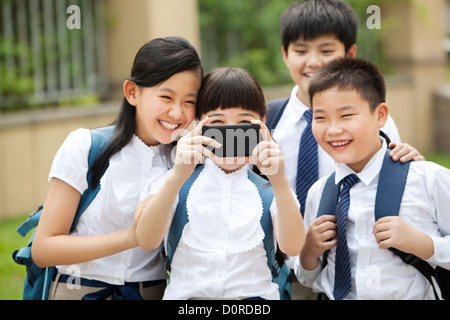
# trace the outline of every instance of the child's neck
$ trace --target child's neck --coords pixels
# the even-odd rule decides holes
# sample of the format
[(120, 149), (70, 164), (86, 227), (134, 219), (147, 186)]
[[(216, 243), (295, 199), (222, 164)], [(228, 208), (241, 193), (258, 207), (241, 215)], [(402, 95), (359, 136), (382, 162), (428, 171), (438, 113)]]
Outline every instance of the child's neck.
[(358, 173), (362, 171), (370, 161), (383, 146), (383, 141), (380, 137), (380, 143), (375, 147), (374, 148), (370, 155), (363, 160), (355, 163), (349, 164), (346, 165), (349, 167), (356, 173)]
[(217, 162), (212, 161), (218, 168), (226, 174), (231, 174), (238, 171), (244, 167), (245, 165), (245, 163), (240, 163), (242, 164), (236, 163), (236, 159), (232, 159), (235, 160), (231, 163), (227, 163), (227, 159), (229, 158), (218, 158), (222, 161), (219, 163), (215, 163)]

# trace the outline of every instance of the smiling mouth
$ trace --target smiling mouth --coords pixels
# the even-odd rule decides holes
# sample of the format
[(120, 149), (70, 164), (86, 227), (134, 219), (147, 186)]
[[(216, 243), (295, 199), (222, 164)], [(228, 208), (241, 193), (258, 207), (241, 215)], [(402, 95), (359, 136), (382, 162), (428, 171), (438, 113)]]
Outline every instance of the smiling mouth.
[(158, 121), (161, 125), (164, 128), (170, 130), (174, 130), (180, 127), (181, 125), (182, 124), (178, 124), (169, 122), (162, 120), (158, 120)]
[(337, 141), (329, 142), (330, 145), (334, 148), (339, 148), (344, 147), (351, 143), (352, 140), (346, 140), (344, 141)]
[(316, 73), (307, 72), (309, 73), (304, 73), (304, 76), (308, 78), (312, 78), (315, 74)]

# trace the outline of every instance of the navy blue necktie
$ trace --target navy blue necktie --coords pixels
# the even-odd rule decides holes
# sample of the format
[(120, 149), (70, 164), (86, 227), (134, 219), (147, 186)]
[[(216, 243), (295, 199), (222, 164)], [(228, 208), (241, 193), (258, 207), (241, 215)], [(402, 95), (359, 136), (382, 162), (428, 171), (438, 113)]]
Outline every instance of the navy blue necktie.
[(296, 189), (297, 197), (300, 203), (302, 215), (304, 214), (305, 208), (305, 202), (308, 190), (318, 179), (318, 158), (317, 143), (312, 133), (311, 127), (312, 119), (312, 110), (308, 109), (304, 114), (305, 118), (308, 123), (302, 135), (300, 143), (297, 166)]
[(350, 196), (349, 191), (352, 186), (360, 180), (355, 174), (347, 175), (343, 180), (343, 186), (340, 195), (340, 200), (336, 208), (337, 237), (338, 242), (337, 243), (335, 267), (335, 279), (333, 295), (336, 300), (341, 300), (351, 291), (352, 287), (351, 271), (350, 260), (347, 241), (347, 219), (350, 202)]

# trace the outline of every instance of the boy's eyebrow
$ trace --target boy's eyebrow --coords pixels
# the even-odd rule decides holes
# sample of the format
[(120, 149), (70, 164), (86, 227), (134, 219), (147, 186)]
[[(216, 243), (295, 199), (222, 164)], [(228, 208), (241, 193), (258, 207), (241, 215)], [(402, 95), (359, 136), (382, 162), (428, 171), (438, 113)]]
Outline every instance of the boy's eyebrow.
[[(351, 109), (356, 109), (356, 107), (352, 105), (346, 105), (338, 107), (337, 106), (337, 111), (345, 111)], [(327, 112), (323, 109), (319, 109), (321, 108), (314, 107), (313, 109), (313, 113), (325, 113)]]
[[(309, 46), (306, 42), (302, 42), (296, 41), (292, 44), (295, 46), (302, 46), (306, 47)], [(333, 46), (337, 44), (334, 42), (324, 42), (326, 43), (322, 43), (318, 45), (319, 47), (328, 46)]]

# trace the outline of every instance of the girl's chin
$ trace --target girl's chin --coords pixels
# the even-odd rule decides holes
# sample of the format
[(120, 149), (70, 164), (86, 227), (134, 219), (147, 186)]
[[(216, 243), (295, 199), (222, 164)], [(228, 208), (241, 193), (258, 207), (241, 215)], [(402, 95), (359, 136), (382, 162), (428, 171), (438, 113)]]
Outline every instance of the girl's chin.
[(213, 160), (221, 169), (227, 173), (230, 173), (238, 170), (248, 163), (248, 158), (241, 157), (239, 158), (234, 158), (227, 157), (223, 158), (216, 158)]

